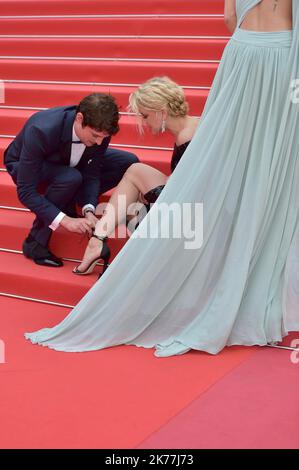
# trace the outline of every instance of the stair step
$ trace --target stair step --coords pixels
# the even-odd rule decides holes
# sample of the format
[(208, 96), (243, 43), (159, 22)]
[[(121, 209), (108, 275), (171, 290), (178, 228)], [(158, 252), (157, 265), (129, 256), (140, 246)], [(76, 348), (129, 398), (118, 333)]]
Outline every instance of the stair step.
[(24, 207), (19, 200), (17, 196), (16, 187), (13, 182), (11, 178), (7, 172), (0, 172), (0, 204), (3, 206), (22, 208), (24, 208)]
[[(0, 168), (4, 168), (4, 165), (3, 161), (4, 155), (3, 155), (5, 150), (8, 146), (12, 140), (11, 138), (0, 138)], [(1, 176), (1, 171), (0, 174)]]
[(231, 35), (226, 27), (222, 17), (207, 17), (167, 18), (161, 17), (133, 19), (133, 17), (129, 18), (54, 18), (0, 19), (0, 27), (1, 35), (79, 35), (132, 35), (187, 36), (215, 36), (219, 35), (226, 36)]
[[(78, 103), (84, 97), (89, 94), (94, 92), (111, 93), (116, 99), (122, 111), (126, 111), (128, 104), (129, 96), (137, 87), (115, 86), (103, 86), (54, 84), (4, 83), (5, 97), (5, 106), (21, 106), (50, 108), (51, 107), (67, 105)], [(196, 115), (201, 114), (207, 98), (208, 90), (203, 90), (187, 89), (185, 92), (187, 100), (190, 106), (190, 113)]]
[[(138, 156), (141, 162), (145, 163), (163, 172), (164, 174), (169, 175), (170, 173), (170, 165), (171, 151), (162, 151), (160, 150), (156, 152), (144, 149), (133, 149)], [(11, 178), (7, 172), (2, 171), (0, 174), (0, 205), (9, 207), (24, 208), (17, 196), (16, 187)], [(107, 192), (101, 196), (100, 201), (103, 202), (108, 201), (109, 197), (111, 196), (112, 190)], [(3, 168), (5, 166), (2, 164)]]
[(1, 0), (1, 15), (60, 15), (69, 14), (73, 15), (100, 14), (140, 14), (223, 14), (224, 8), (224, 0), (183, 0), (172, 0), (170, 3), (169, 0), (133, 0), (112, 0), (100, 0), (63, 0), (43, 0), (42, 2), (39, 0)]
[[(29, 232), (35, 217), (33, 213), (10, 210), (0, 209), (0, 248), (10, 250), (22, 251), (22, 244)], [(56, 255), (60, 257), (78, 260), (82, 259), (88, 240), (77, 234), (69, 232), (60, 226), (52, 235), (50, 243), (50, 248)], [(127, 241), (129, 235), (126, 229), (125, 225), (120, 225), (119, 229), (115, 232), (115, 235), (109, 238), (109, 246), (111, 250), (111, 260), (114, 258)]]
[[(168, 175), (170, 170), (170, 162), (172, 151), (167, 150), (153, 149), (134, 148), (128, 147), (116, 147), (126, 151), (130, 151), (136, 154), (139, 158), (141, 162), (152, 166), (156, 168), (164, 173)], [(4, 150), (7, 148), (12, 139), (4, 138), (0, 139), (0, 168), (4, 168), (3, 157)], [(0, 182), (1, 180), (1, 176), (4, 172), (0, 172)]]
[(182, 86), (210, 87), (218, 67), (218, 63), (204, 63), (141, 61), (135, 62), (116, 60), (111, 61), (67, 60), (17, 59), (0, 59), (0, 74), (1, 80), (39, 80), (76, 82), (91, 83), (116, 83), (139, 84), (155, 76), (167, 75)]
[(108, 58), (153, 59), (157, 58), (162, 59), (187, 60), (220, 60), (228, 39), (169, 39), (117, 38), (74, 38), (28, 38), (1, 38), (1, 56), (22, 56), (53, 57), (100, 58)]
[[(116, 144), (131, 143), (135, 145), (145, 145), (169, 147), (173, 146), (173, 137), (168, 133), (158, 136), (154, 135), (146, 128), (144, 135), (140, 135), (137, 130), (137, 121), (136, 116), (130, 115), (122, 115), (120, 118), (120, 132), (112, 138), (113, 143)], [(34, 114), (37, 111), (30, 110), (8, 109), (2, 108), (0, 111), (0, 126), (1, 132), (5, 135), (14, 135), (18, 133), (30, 116)]]
[[(110, 92), (115, 96), (124, 112), (128, 102), (128, 96), (137, 85), (154, 76), (167, 75), (185, 87), (192, 114), (201, 115), (222, 54), (230, 35), (223, 21), (224, 0), (174, 0), (170, 3), (165, 0), (116, 0), (112, 2), (107, 0), (43, 0), (0, 0), (2, 15), (111, 15), (111, 17), (83, 18), (0, 18), (0, 34), (14, 37), (1, 38), (0, 76), (2, 80), (15, 81), (19, 83), (5, 82), (5, 105), (13, 108), (0, 107), (0, 126), (2, 135), (13, 135), (18, 133), (27, 119), (37, 110), (16, 109), (20, 107), (45, 108), (76, 103), (84, 96), (94, 91)], [(35, 215), (30, 212), (11, 209), (0, 209), (0, 278), (1, 292), (71, 305), (75, 305), (96, 281), (97, 273), (84, 277), (72, 275), (73, 262), (66, 262), (62, 268), (51, 269), (37, 265), (20, 254), (2, 251), (3, 249), (20, 251), (24, 240), (32, 224)], [(121, 115), (121, 132), (113, 138), (113, 144), (121, 145), (137, 154), (142, 162), (149, 164), (169, 175), (171, 151), (135, 148), (129, 146), (173, 147), (173, 137), (167, 133), (162, 136), (153, 136), (148, 130), (142, 138), (136, 131), (136, 116)], [(70, 233), (60, 227), (51, 238), (50, 248), (57, 256), (81, 260), (87, 243), (79, 235)], [(23, 208), (17, 197), (16, 187), (7, 173), (0, 171), (0, 205)], [(129, 236), (122, 225), (119, 231), (109, 241), (113, 259), (126, 242)], [(0, 138), (0, 167), (3, 168), (3, 152), (10, 142), (10, 138)], [(171, 15), (166, 17), (132, 18), (127, 15)], [(112, 190), (101, 196), (101, 202), (108, 201)], [(22, 83), (29, 80), (66, 83)], [(54, 37), (16, 37), (22, 35), (48, 35)], [(178, 38), (153, 38), (143, 36), (178, 36)], [(101, 36), (139, 36), (138, 38), (122, 37), (106, 37)], [(180, 36), (205, 36), (202, 38), (185, 38)], [(170, 16), (190, 14), (188, 18)], [(190, 17), (197, 14), (207, 17)], [(79, 36), (100, 36), (96, 38)], [(78, 36), (71, 39), (67, 35)], [(123, 14), (126, 18), (116, 17)], [(101, 266), (95, 270), (101, 272)]]
[(72, 273), (75, 263), (66, 261), (64, 266), (59, 268), (50, 268), (36, 265), (32, 260), (26, 259), (23, 255), (19, 254), (0, 252), (0, 274), (1, 292), (16, 295), (69, 305), (74, 305), (81, 299), (97, 280), (98, 275), (101, 271), (102, 267), (97, 267), (93, 274), (85, 276), (79, 276)]

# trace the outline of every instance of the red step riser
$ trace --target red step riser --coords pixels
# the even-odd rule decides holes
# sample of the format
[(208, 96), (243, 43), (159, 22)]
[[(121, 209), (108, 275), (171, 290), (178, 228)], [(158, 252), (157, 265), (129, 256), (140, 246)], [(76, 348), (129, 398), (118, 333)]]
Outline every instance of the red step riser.
[[(87, 238), (81, 239), (74, 234), (63, 231), (59, 229), (52, 237), (49, 245), (50, 249), (56, 256), (67, 259), (73, 259), (82, 260), (86, 247), (88, 239)], [(11, 232), (12, 226), (1, 225), (0, 245), (3, 249), (22, 251), (22, 245), (30, 230), (31, 226), (23, 227), (14, 227), (14, 233), (12, 237)], [(115, 258), (126, 242), (128, 238), (111, 238), (109, 241), (109, 246), (111, 251), (111, 255), (110, 262)], [(122, 230), (126, 230), (124, 226)]]
[[(137, 148), (123, 147), (122, 150), (127, 151), (131, 151), (135, 153), (139, 158), (141, 162), (147, 164), (156, 168), (166, 174), (169, 174), (170, 168), (170, 162), (172, 151), (149, 149)], [(3, 161), (3, 155), (5, 150), (8, 146), (12, 139), (4, 138), (0, 139), (0, 168), (5, 168)], [(0, 184), (3, 184), (2, 177), (3, 172), (0, 172)]]
[[(39, 269), (33, 269), (34, 263), (29, 260), (24, 260), (27, 264), (27, 269), (20, 272), (16, 269), (16, 271), (8, 273), (4, 271), (0, 271), (0, 275), (1, 291), (10, 294), (54, 302), (62, 303), (68, 305), (75, 305), (82, 298), (97, 279), (97, 277), (95, 273), (88, 277), (88, 285), (78, 285), (74, 286), (70, 277), (65, 282), (62, 276), (60, 276), (58, 284), (53, 272), (53, 279), (49, 280), (40, 278), (39, 275), (42, 269), (53, 269), (51, 268), (39, 267)], [(55, 268), (58, 269), (68, 269), (71, 271), (75, 265), (69, 262), (65, 268)], [(99, 267), (97, 272), (101, 272)], [(20, 257), (23, 255), (14, 255)], [(9, 258), (6, 262), (10, 262)]]
[[(71, 259), (82, 259), (87, 245), (88, 239), (84, 238), (81, 242), (82, 238), (74, 237), (74, 234), (64, 231), (58, 231), (53, 235), (49, 246), (55, 255), (59, 257)], [(109, 247), (111, 251), (111, 256), (110, 261), (112, 261), (123, 247), (128, 239), (123, 237), (126, 233), (126, 228), (127, 227), (123, 226), (119, 229), (123, 231), (122, 238), (109, 238)], [(23, 231), (20, 235), (26, 237), (28, 233)], [(22, 245), (23, 239), (18, 241), (20, 247)], [(100, 268), (96, 269), (100, 272)]]
[(8, 175), (5, 175), (5, 182), (3, 182), (3, 175), (1, 171), (0, 178), (1, 183), (0, 186), (0, 205), (8, 207), (13, 207), (24, 208), (24, 207), (19, 200), (17, 196), (17, 193), (16, 188), (13, 182), (13, 181), (8, 179)]
[[(95, 92), (110, 93), (115, 97), (122, 111), (125, 111), (128, 105), (129, 94), (134, 91), (137, 87), (109, 87), (85, 86), (33, 84), (26, 84), (4, 83), (5, 100), (3, 104), (7, 106), (26, 106), (47, 108), (72, 104), (77, 103), (84, 97), (91, 93)], [(190, 113), (196, 115), (201, 114), (207, 97), (207, 90), (186, 90), (186, 97), (190, 107)]]
[(26, 60), (0, 59), (0, 80), (35, 80), (100, 83), (116, 83), (139, 84), (155, 76), (167, 75), (178, 83), (183, 86), (193, 86), (210, 87), (218, 67), (218, 63), (213, 64), (205, 63), (199, 64), (167, 62), (133, 62), (111, 61), (78, 61), (74, 60), (70, 61), (56, 60)]
[[(7, 210), (0, 210), (0, 247), (4, 249), (22, 251), (22, 245), (24, 240), (28, 234), (32, 225), (34, 218), (33, 214), (29, 213), (19, 213), (15, 211)], [(77, 234), (68, 232), (62, 228), (58, 228), (52, 235), (50, 243), (50, 248), (57, 256), (65, 258), (82, 260), (88, 240)], [(115, 234), (115, 237), (109, 236), (109, 245), (111, 252), (111, 261), (117, 255), (128, 239), (126, 228), (123, 224)]]
[[(136, 154), (140, 158), (140, 162), (151, 166), (155, 168), (163, 173), (168, 175), (170, 171), (170, 156), (171, 152), (167, 152), (169, 154), (169, 158), (162, 160), (159, 159), (159, 151), (157, 151), (157, 155), (155, 159), (150, 159), (142, 158), (142, 150), (137, 148), (125, 148), (124, 151), (130, 151)], [(9, 195), (11, 190), (7, 188), (1, 189), (1, 182), (0, 184), (0, 194), (4, 195), (3, 201), (0, 201), (0, 205), (10, 205), (14, 207), (23, 207), (21, 206), (16, 206), (13, 204), (4, 204), (4, 198), (6, 202), (12, 201)], [(0, 169), (6, 169), (3, 160), (3, 151), (1, 148), (0, 153)], [(4, 194), (4, 191), (8, 191), (7, 195)], [(4, 172), (0, 172), (0, 182), (1, 180), (1, 173)]]
[[(158, 136), (152, 134), (149, 130), (145, 129), (144, 135), (140, 135), (137, 129), (137, 118), (134, 116), (121, 116), (120, 121), (120, 132), (112, 138), (114, 144), (126, 144), (149, 146), (154, 146), (171, 147), (173, 144), (173, 137), (167, 132)], [(27, 120), (35, 111), (3, 109), (0, 109), (0, 126), (1, 132), (5, 135), (14, 135), (20, 132), (20, 131)]]
[[(0, 201), (1, 201), (0, 205), (7, 207), (24, 208), (22, 204), (19, 200), (17, 194), (16, 187), (13, 182), (9, 176), (9, 180), (4, 182), (6, 183), (4, 184), (0, 183)], [(105, 194), (105, 195), (101, 196), (100, 201), (103, 202), (107, 202), (111, 194), (111, 190)], [(1, 175), (0, 177), (0, 181), (3, 181), (2, 180)]]
[[(7, 185), (0, 184), (0, 201), (1, 201), (0, 205), (7, 207), (24, 208), (24, 207), (18, 198), (16, 188), (12, 180), (11, 183)], [(111, 190), (106, 193), (100, 197), (99, 202), (103, 203), (108, 201), (110, 196), (111, 196), (112, 190)], [(157, 168), (165, 174), (169, 174), (168, 164), (161, 168)]]
[(88, 14), (110, 14), (114, 15), (119, 14), (223, 14), (224, 8), (224, 0), (174, 0), (170, 2), (167, 0), (162, 1), (158, 0), (143, 1), (137, 0), (112, 0), (100, 0), (63, 0), (65, 1), (57, 0), (1, 0), (1, 15), (58, 15), (69, 14), (73, 15)]
[(230, 34), (225, 25), (223, 18), (141, 18), (138, 20), (134, 20), (126, 18), (67, 18), (45, 19), (0, 19), (0, 30), (2, 35), (55, 35), (144, 35), (199, 36), (203, 35), (210, 36), (229, 36)]
[(132, 58), (190, 60), (220, 60), (225, 46), (229, 40), (221, 39), (122, 39), (91, 39), (81, 38), (77, 39), (73, 38), (66, 39), (56, 38), (47, 39), (31, 38), (1, 38), (1, 56), (26, 56), (49, 57), (75, 57), (98, 58)]
[[(160, 151), (157, 151), (157, 156), (155, 160), (154, 159), (150, 159), (142, 158), (142, 150), (137, 148), (126, 148), (123, 150), (132, 152), (136, 154), (139, 158), (141, 163), (143, 163), (151, 166), (157, 169), (163, 173), (165, 174), (169, 174), (170, 163), (170, 157), (166, 159), (162, 160), (159, 160), (159, 155)], [(3, 161), (3, 149), (0, 149), (0, 169), (6, 169), (4, 164)], [(0, 194), (4, 194), (3, 193), (4, 190), (1, 190), (1, 182), (0, 184)], [(10, 197), (5, 197), (5, 201), (10, 201)], [(0, 205), (4, 205), (4, 203), (0, 201)], [(1, 180), (1, 173), (3, 172), (0, 172), (0, 182)], [(10, 204), (14, 207), (17, 207), (12, 204)], [(169, 152), (169, 156), (170, 154), (172, 152)], [(7, 191), (9, 189), (4, 189)], [(167, 153), (165, 152), (163, 151), (163, 153)]]
[[(7, 207), (24, 208), (22, 204), (19, 200), (17, 194), (16, 187), (13, 182), (9, 180), (9, 181), (4, 182), (7, 184), (0, 184), (0, 199), (1, 203), (0, 205)], [(110, 191), (101, 196), (101, 197), (99, 201), (102, 202), (107, 202), (112, 191)], [(0, 180), (1, 182), (1, 178), (0, 176)]]
[[(24, 207), (18, 198), (16, 189), (15, 185), (11, 179), (7, 172), (0, 172), (0, 205), (10, 207), (24, 208)], [(132, 149), (136, 154), (139, 158), (141, 163), (147, 164), (167, 175), (171, 174), (170, 173), (170, 156), (171, 152), (162, 152), (167, 154), (166, 158), (163, 154), (163, 161), (161, 158), (159, 161), (159, 154), (156, 160), (142, 158), (142, 155), (138, 151), (138, 149)], [(104, 202), (108, 201), (112, 192), (111, 190), (106, 193), (100, 197), (100, 202)], [(5, 168), (3, 162), (2, 163), (1, 167)]]

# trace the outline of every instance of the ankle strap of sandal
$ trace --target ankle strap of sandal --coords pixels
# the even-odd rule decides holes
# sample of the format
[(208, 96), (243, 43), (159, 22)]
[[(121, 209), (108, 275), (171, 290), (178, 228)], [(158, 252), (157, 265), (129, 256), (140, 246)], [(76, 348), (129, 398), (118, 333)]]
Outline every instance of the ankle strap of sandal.
[(94, 234), (90, 237), (93, 237), (101, 241), (104, 241), (108, 239), (108, 237), (106, 236), (99, 236), (95, 234)]

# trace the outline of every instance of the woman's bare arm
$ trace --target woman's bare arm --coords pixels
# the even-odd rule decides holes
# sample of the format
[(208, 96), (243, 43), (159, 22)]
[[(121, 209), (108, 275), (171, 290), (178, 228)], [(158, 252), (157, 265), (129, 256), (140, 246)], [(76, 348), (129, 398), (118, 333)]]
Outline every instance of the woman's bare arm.
[(227, 27), (232, 34), (235, 30), (237, 24), (236, 5), (236, 0), (225, 0), (224, 16), (224, 20)]

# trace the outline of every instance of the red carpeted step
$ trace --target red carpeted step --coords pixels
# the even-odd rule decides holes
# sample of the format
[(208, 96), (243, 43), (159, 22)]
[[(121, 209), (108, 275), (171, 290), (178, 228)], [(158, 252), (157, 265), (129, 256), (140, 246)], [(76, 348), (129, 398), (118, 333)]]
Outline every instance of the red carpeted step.
[[(112, 148), (119, 148), (123, 150), (135, 153), (139, 158), (141, 162), (152, 166), (156, 168), (166, 174), (169, 174), (170, 168), (170, 163), (171, 155), (172, 151), (168, 150), (155, 149), (134, 148), (130, 147), (114, 147), (112, 143)], [(3, 157), (4, 150), (7, 148), (12, 139), (2, 138), (0, 141), (0, 168), (4, 168)], [(3, 180), (1, 180), (3, 172), (0, 172), (0, 177), (1, 185)]]
[[(0, 168), (4, 168), (3, 157), (4, 152), (7, 147), (11, 141), (13, 139), (9, 138), (0, 138)], [(1, 173), (3, 172), (0, 172), (0, 176), (1, 178)]]
[[(169, 175), (170, 171), (170, 164), (171, 152), (169, 151), (138, 149), (122, 148), (125, 150), (134, 152), (139, 158), (141, 162), (149, 165), (163, 172), (164, 174)], [(16, 188), (11, 178), (7, 172), (1, 171), (0, 174), (0, 205), (5, 206), (12, 207), (23, 208), (23, 206), (17, 197)], [(109, 191), (102, 196), (100, 200), (107, 201), (111, 194), (111, 191)]]
[(90, 275), (84, 276), (79, 276), (71, 273), (76, 264), (72, 262), (65, 262), (65, 266), (58, 268), (49, 268), (37, 265), (32, 261), (19, 254), (0, 252), (0, 275), (1, 291), (10, 294), (23, 296), (71, 305), (76, 304), (85, 294), (97, 279), (98, 275), (97, 273), (101, 272), (102, 267), (97, 267), (95, 272)]
[[(0, 209), (0, 248), (4, 249), (21, 251), (23, 242), (30, 230), (34, 219), (34, 214), (27, 212)], [(65, 258), (76, 259), (82, 259), (88, 240), (77, 234), (69, 232), (61, 227), (54, 232), (51, 239), (50, 247), (57, 256)], [(119, 229), (115, 232), (115, 235), (109, 237), (109, 246), (111, 250), (111, 260), (114, 258), (126, 242), (130, 235), (127, 231), (125, 225), (120, 225)], [(96, 269), (100, 273), (100, 267)]]
[(298, 368), (291, 360), (291, 352), (266, 348), (251, 347), (252, 355), (245, 361), (233, 370), (207, 392), (195, 400), (179, 414), (142, 443), (138, 448), (149, 449), (163, 448), (204, 449), (298, 449)]
[[(6, 383), (0, 389), (2, 435), (1, 446), (6, 449), (48, 449), (67, 448), (134, 449), (167, 424), (201, 396), (205, 398), (218, 382), (220, 391), (223, 377), (229, 377), (235, 369), (252, 355), (253, 348), (227, 348), (216, 356), (192, 351), (185, 355), (161, 360), (154, 357), (152, 348), (148, 350), (131, 346), (122, 346), (91, 352), (73, 354), (55, 351), (32, 344), (24, 339), (24, 332), (35, 331), (41, 328), (54, 326), (64, 319), (70, 309), (0, 297), (0, 308), (3, 313), (0, 317), (1, 338), (7, 347), (5, 353), (6, 362), (1, 365), (1, 371)], [(206, 423), (204, 438), (219, 433), (217, 421), (218, 413), (214, 413), (211, 396), (211, 407), (206, 410), (207, 421), (198, 421), (203, 428)], [(240, 409), (235, 416), (229, 416), (230, 406), (236, 406), (236, 399), (228, 383), (225, 407), (229, 420), (221, 423), (221, 430), (226, 425), (229, 429), (236, 416), (240, 418)], [(259, 397), (254, 393), (247, 404), (252, 407)], [(215, 425), (209, 428), (209, 412)], [(242, 434), (242, 418), (237, 431)], [(293, 396), (297, 390), (292, 380)], [(267, 399), (267, 407), (271, 406), (271, 400)], [(287, 387), (288, 381), (286, 376), (283, 380)], [(185, 423), (181, 422), (181, 428), (186, 429)], [(275, 431), (281, 423), (276, 421)], [(270, 365), (275, 375), (275, 365)], [(240, 401), (241, 411), (245, 405)], [(243, 381), (251, 377), (243, 376)], [(193, 424), (197, 416), (193, 415)], [(185, 458), (181, 455), (180, 462)], [(283, 414), (283, 404), (280, 408)]]
[[(144, 135), (140, 135), (137, 130), (137, 118), (133, 115), (122, 115), (120, 119), (120, 132), (112, 138), (113, 144), (123, 144), (144, 145), (167, 147), (173, 147), (173, 138), (169, 132), (158, 136), (153, 134), (146, 128)], [(0, 108), (0, 128), (3, 134), (8, 135), (14, 135), (19, 132), (28, 118), (37, 111)]]
[(11, 178), (7, 172), (2, 172), (1, 170), (0, 175), (0, 204), (1, 206), (5, 206), (23, 208), (23, 206), (17, 197), (16, 188)]
[[(8, 173), (4, 171), (0, 171), (0, 205), (7, 207), (24, 208), (23, 204), (19, 200), (17, 194), (16, 187)], [(111, 195), (111, 191), (109, 191), (100, 197), (102, 201), (107, 201)]]
[(154, 76), (168, 75), (182, 86), (193, 86), (210, 87), (218, 67), (218, 63), (166, 62), (161, 62), (149, 61), (143, 62), (114, 60), (112, 61), (68, 60), (14, 59), (0, 59), (0, 76), (2, 80), (32, 80), (63, 81), (91, 83), (139, 84)]
[(130, 35), (189, 36), (229, 36), (230, 33), (226, 27), (222, 17), (214, 17), (185, 17), (170, 18), (158, 17), (148, 18), (144, 17), (139, 19), (132, 18), (115, 18), (111, 17), (95, 18), (54, 18), (0, 19), (0, 30), (2, 35), (64, 35)]
[(183, 14), (223, 14), (224, 8), (224, 0), (183, 0), (174, 0), (170, 2), (167, 0), (143, 0), (141, 3), (140, 0), (113, 0), (113, 3), (109, 0), (63, 0), (43, 0), (42, 2), (39, 0), (1, 0), (1, 15), (36, 15), (89, 14), (110, 14), (114, 15), (119, 14), (158, 14)]
[(1, 38), (1, 56), (13, 56), (62, 57), (107, 58), (167, 59), (182, 60), (220, 60), (225, 46), (229, 40), (225, 39), (170, 39), (116, 38), (107, 39), (103, 38), (28, 38)]
[[(62, 106), (77, 103), (84, 97), (89, 94), (95, 92), (110, 93), (115, 97), (122, 111), (126, 111), (128, 104), (129, 96), (137, 87), (115, 86), (71, 85), (61, 84), (41, 84), (19, 83), (5, 83), (4, 87), (5, 93), (5, 106), (49, 107)], [(187, 100), (190, 106), (190, 110), (191, 114), (197, 115), (201, 114), (208, 94), (208, 90), (185, 89), (185, 92)]]

